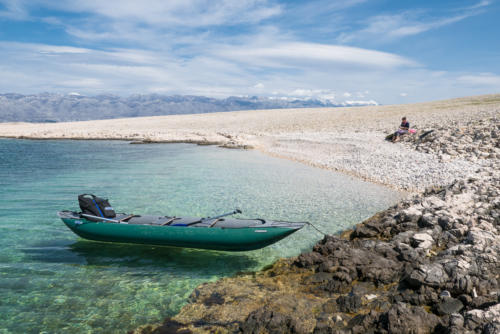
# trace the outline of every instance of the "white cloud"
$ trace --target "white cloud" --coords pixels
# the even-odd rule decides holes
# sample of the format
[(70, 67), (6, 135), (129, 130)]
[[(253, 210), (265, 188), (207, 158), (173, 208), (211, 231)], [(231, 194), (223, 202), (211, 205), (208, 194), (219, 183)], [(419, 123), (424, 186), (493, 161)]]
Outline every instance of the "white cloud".
[(405, 92), (401, 92), (399, 95), (402, 97), (407, 97), (408, 95), (409, 94)]
[(355, 106), (372, 105), (379, 105), (379, 103), (377, 101), (373, 100), (347, 100), (343, 102), (342, 101), (342, 105), (347, 106)]
[[(65, 86), (63, 87), (72, 88), (70, 87), (88, 90), (89, 89), (100, 89), (104, 88), (103, 82), (99, 79), (95, 78), (85, 78), (79, 77), (78, 79), (66, 80), (60, 82), (60, 85)], [(76, 95), (74, 94), (76, 93), (72, 92), (68, 94), (71, 95)]]
[(500, 88), (500, 76), (490, 73), (482, 73), (478, 74), (473, 74), (463, 75), (457, 78), (462, 83), (481, 86), (496, 86), (499, 90)]
[(65, 46), (43, 45), (39, 45), (38, 48), (38, 52), (48, 54), (86, 54), (92, 52), (92, 50), (90, 49), (73, 47)]
[(228, 46), (224, 48), (218, 48), (214, 53), (219, 57), (233, 60), (233, 61), (250, 63), (265, 67), (295, 67), (299, 66), (306, 67), (330, 64), (346, 65), (347, 64), (377, 68), (390, 68), (408, 66), (417, 66), (418, 64), (413, 60), (389, 53), (359, 48), (343, 46), (312, 43), (295, 42), (283, 43), (276, 42), (271, 45), (261, 46), (256, 45), (232, 46)]
[(26, 9), (23, 1), (19, 0), (1, 0), (0, 5), (2, 5), (6, 8), (4, 10), (0, 10), (0, 18), (5, 18), (13, 20), (23, 20), (29, 17), (28, 11)]
[(408, 36), (415, 35), (455, 23), (463, 20), (469, 17), (482, 13), (481, 8), (491, 5), (491, 1), (481, 1), (474, 5), (466, 8), (460, 8), (453, 12), (448, 13), (447, 17), (437, 16), (433, 17), (429, 15), (428, 11), (422, 10), (413, 10), (395, 14), (385, 14), (372, 17), (365, 20), (366, 24), (364, 28), (355, 31), (340, 33), (338, 40), (341, 43), (348, 43), (354, 41), (376, 41), (377, 43), (390, 41)]
[(326, 102), (333, 103), (338, 103), (336, 100), (337, 93), (334, 90), (324, 89), (294, 88), (296, 89), (286, 90), (273, 91), (272, 95), (276, 96), (275, 98), (287, 100), (306, 100), (315, 99)]
[(466, 9), (471, 10), (481, 8), (488, 6), (492, 3), (492, 1), (486, 0), (482, 0), (475, 4), (466, 8)]
[(460, 21), (472, 15), (470, 14), (459, 15), (445, 19), (437, 18), (432, 21), (420, 22), (416, 19), (411, 18), (411, 14), (405, 13), (406, 14), (384, 15), (369, 18), (367, 27), (360, 30), (348, 33), (342, 33), (339, 37), (339, 42), (346, 43), (357, 40), (367, 40), (377, 38), (378, 42), (394, 40), (395, 39), (418, 34)]
[(314, 90), (308, 89), (301, 88), (293, 90), (289, 93), (288, 94), (288, 95), (298, 97), (310, 97), (318, 95), (318, 94), (324, 92), (321, 90)]
[(237, 1), (227, 0), (145, 0), (141, 1), (131, 0), (110, 0), (106, 1), (96, 0), (88, 0), (84, 1), (72, 0), (51, 1), (47, 0), (35, 0), (25, 4), (27, 6), (43, 5), (44, 7), (69, 12), (88, 13), (112, 20), (166, 27), (177, 26), (199, 27), (226, 24), (232, 25), (243, 22), (256, 23), (280, 14), (282, 10), (281, 6), (270, 3), (265, 0), (241, 0)]

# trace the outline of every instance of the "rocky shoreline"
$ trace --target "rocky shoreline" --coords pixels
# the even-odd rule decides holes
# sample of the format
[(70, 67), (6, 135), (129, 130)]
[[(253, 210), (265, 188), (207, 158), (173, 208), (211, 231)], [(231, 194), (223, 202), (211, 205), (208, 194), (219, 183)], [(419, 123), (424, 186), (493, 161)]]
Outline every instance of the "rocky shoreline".
[(447, 185), (431, 187), (366, 220), (339, 236), (326, 236), (316, 244), (311, 252), (292, 259), (284, 259), (258, 273), (243, 274), (202, 285), (193, 292), (187, 305), (174, 317), (165, 320), (163, 324), (144, 326), (132, 332), (142, 333), (391, 333), (500, 333), (500, 122), (496, 114), (486, 119), (445, 126), (436, 126), (424, 138), (418, 135), (405, 137), (402, 144), (415, 150), (436, 155), (442, 162), (457, 159), (475, 163), (476, 169), (466, 177), (453, 181)]

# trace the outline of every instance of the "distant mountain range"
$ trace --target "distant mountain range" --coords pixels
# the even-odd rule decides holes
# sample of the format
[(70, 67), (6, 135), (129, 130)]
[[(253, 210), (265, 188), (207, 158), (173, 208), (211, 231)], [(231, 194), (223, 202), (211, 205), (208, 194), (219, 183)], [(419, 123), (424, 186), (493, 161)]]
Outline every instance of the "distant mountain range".
[(0, 122), (51, 122), (76, 121), (118, 118), (182, 114), (206, 113), (227, 111), (292, 108), (331, 107), (362, 105), (377, 105), (376, 101), (347, 101), (340, 103), (330, 100), (304, 99), (285, 97), (231, 97), (220, 99), (200, 96), (180, 95), (171, 96), (154, 94), (144, 95), (134, 95), (127, 97), (111, 95), (84, 96), (76, 93), (62, 94), (45, 93), (32, 95), (25, 95), (10, 93), (0, 95)]

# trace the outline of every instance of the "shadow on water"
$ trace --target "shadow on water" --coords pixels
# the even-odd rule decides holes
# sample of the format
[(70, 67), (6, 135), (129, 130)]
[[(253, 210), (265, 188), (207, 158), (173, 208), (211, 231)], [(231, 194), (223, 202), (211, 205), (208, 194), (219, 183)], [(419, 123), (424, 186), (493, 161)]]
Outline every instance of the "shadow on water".
[(172, 247), (97, 242), (80, 240), (73, 243), (66, 240), (61, 241), (54, 240), (50, 242), (37, 243), (22, 249), (23, 253), (32, 260), (38, 262), (109, 267), (124, 267), (137, 270), (150, 269), (181, 272), (185, 274), (202, 272), (206, 275), (230, 274), (254, 269), (260, 264), (255, 258), (244, 252), (233, 253), (217, 251), (202, 250)]

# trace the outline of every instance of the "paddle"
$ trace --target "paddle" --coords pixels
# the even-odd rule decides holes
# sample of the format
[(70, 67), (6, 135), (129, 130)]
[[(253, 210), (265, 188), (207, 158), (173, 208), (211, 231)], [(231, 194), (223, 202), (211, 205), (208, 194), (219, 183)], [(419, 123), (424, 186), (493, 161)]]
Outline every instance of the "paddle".
[(212, 217), (203, 218), (198, 221), (192, 222), (188, 224), (174, 224), (169, 226), (188, 226), (205, 222), (206, 221), (214, 220), (210, 226), (208, 227), (211, 227), (218, 221), (223, 217), (241, 213), (243, 212), (239, 209), (235, 209), (234, 211), (226, 213)]
[(222, 214), (217, 216), (211, 217), (209, 217), (201, 219), (201, 222), (208, 220), (217, 219), (219, 219), (223, 217), (232, 215), (241, 213), (243, 212), (239, 209), (235, 209), (234, 211)]
[(207, 220), (213, 220), (209, 227), (212, 227), (223, 217), (240, 213), (242, 213), (243, 212), (239, 209), (235, 209), (234, 211), (216, 216), (214, 217), (210, 217), (204, 218), (200, 221), (203, 222)]

